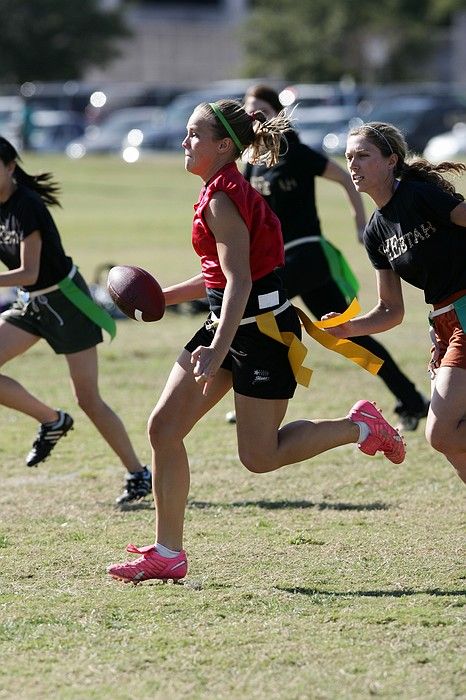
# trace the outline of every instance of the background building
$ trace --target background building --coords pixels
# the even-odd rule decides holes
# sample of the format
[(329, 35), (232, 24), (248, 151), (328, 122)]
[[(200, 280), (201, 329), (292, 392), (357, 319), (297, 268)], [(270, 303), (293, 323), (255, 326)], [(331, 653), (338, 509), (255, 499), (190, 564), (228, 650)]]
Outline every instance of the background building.
[[(197, 85), (201, 83), (239, 77), (241, 70), (243, 52), (239, 35), (242, 23), (247, 15), (248, 0), (206, 0), (161, 2), (157, 0), (147, 0), (128, 4), (127, 11), (128, 23), (133, 33), (131, 38), (120, 43), (123, 55), (105, 69), (91, 69), (86, 75), (86, 80), (92, 81), (121, 82), (136, 81), (164, 85)], [(118, 4), (121, 0), (104, 0), (104, 5)]]
[[(126, 82), (135, 81), (159, 85), (182, 86), (197, 85), (217, 80), (241, 77), (244, 64), (244, 49), (241, 39), (241, 28), (248, 16), (251, 4), (249, 0), (138, 0), (127, 3), (123, 0), (101, 0), (103, 6), (125, 5), (128, 23), (133, 33), (132, 37), (120, 43), (122, 55), (104, 69), (90, 69), (84, 78), (89, 81)], [(456, 13), (451, 28), (438, 29), (435, 35), (429, 38), (432, 48), (429, 58), (421, 71), (420, 80), (438, 81), (466, 87), (466, 10)], [(383, 48), (378, 42), (373, 45), (368, 58), (369, 63), (373, 53), (374, 71), (378, 66)]]

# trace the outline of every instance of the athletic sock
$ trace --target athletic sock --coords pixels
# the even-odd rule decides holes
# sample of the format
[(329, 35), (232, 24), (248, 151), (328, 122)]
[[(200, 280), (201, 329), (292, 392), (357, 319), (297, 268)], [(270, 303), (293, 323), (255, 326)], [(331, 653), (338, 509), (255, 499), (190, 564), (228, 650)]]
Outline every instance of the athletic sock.
[(362, 444), (370, 434), (370, 430), (368, 426), (365, 422), (360, 421), (356, 421), (354, 422), (358, 425), (360, 433), (358, 440), (358, 444)]
[(163, 545), (159, 543), (155, 543), (155, 549), (157, 553), (158, 553), (162, 556), (168, 558), (174, 558), (178, 556), (180, 552), (170, 549)]
[(43, 425), (45, 425), (51, 427), (61, 427), (64, 421), (64, 414), (62, 411), (58, 411), (59, 415), (59, 417), (54, 421), (48, 422)]

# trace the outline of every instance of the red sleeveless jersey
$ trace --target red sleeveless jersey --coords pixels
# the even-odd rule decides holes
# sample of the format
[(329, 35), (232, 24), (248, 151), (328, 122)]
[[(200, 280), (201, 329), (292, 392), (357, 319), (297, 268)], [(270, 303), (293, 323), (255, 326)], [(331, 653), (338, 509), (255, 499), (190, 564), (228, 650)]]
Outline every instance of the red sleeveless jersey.
[(195, 212), (192, 231), (192, 242), (194, 249), (201, 259), (201, 268), (207, 288), (225, 288), (226, 279), (221, 269), (217, 251), (215, 238), (204, 219), (204, 211), (215, 191), (223, 191), (235, 204), (250, 233), (250, 267), (253, 282), (269, 274), (276, 268), (284, 265), (284, 247), (280, 222), (263, 197), (242, 176), (235, 163), (231, 162), (222, 167), (201, 191), (198, 202), (194, 206)]

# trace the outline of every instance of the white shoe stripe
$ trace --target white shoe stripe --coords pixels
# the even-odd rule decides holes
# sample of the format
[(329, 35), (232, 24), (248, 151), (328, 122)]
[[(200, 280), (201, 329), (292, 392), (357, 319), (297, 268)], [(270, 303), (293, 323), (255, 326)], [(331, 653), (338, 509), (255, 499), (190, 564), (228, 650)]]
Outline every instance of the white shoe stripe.
[(186, 560), (183, 560), (181, 561), (172, 567), (171, 568), (172, 571), (176, 569), (181, 566), (186, 564)]

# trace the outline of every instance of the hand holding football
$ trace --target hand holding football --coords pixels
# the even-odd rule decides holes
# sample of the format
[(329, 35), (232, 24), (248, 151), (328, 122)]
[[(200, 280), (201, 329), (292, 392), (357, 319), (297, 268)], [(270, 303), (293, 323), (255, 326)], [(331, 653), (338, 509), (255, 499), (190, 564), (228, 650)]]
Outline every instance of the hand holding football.
[(111, 268), (108, 274), (107, 287), (109, 294), (116, 305), (127, 317), (140, 321), (151, 322), (160, 320), (165, 313), (165, 298), (162, 290), (158, 282), (149, 272), (136, 266), (120, 265)]

